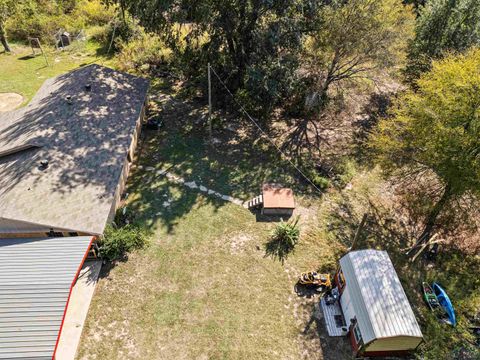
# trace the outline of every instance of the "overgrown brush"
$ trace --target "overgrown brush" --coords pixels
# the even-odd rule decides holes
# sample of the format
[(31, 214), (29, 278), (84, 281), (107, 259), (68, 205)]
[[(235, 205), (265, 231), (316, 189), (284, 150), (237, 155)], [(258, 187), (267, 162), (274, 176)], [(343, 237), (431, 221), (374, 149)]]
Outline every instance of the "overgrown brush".
[(63, 29), (73, 35), (77, 34), (83, 29), (90, 26), (103, 26), (110, 22), (113, 17), (115, 9), (111, 7), (107, 8), (100, 0), (80, 0), (74, 1), (66, 7), (58, 6), (57, 2), (45, 2), (45, 4), (36, 1), (22, 2), (13, 16), (9, 18), (6, 24), (7, 35), (12, 40), (26, 42), (29, 37), (37, 37), (45, 44), (53, 45), (55, 42), (54, 35), (59, 29)]
[(119, 69), (124, 71), (147, 72), (153, 67), (157, 67), (169, 63), (171, 52), (166, 46), (164, 42), (156, 35), (148, 34), (141, 30), (132, 38), (128, 41), (126, 41), (119, 39), (115, 41), (115, 47), (118, 52), (117, 59)]
[(101, 257), (109, 261), (117, 260), (125, 257), (130, 252), (134, 250), (144, 248), (148, 242), (148, 238), (146, 230), (134, 224), (128, 224), (122, 227), (116, 227), (109, 225), (105, 230), (103, 238), (99, 241), (99, 249)]

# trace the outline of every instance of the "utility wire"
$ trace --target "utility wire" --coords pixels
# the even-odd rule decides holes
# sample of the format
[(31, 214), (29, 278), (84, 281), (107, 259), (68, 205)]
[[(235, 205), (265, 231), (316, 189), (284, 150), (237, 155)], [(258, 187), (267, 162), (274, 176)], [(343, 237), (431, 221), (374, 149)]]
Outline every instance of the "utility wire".
[(242, 111), (247, 117), (258, 129), (262, 134), (276, 149), (295, 169), (298, 173), (314, 187), (316, 191), (318, 191), (321, 195), (323, 192), (303, 173), (277, 145), (260, 126), (256, 120), (249, 114), (242, 104), (240, 104), (233, 94), (213, 68), (210, 66), (211, 71), (215, 74), (219, 81)]

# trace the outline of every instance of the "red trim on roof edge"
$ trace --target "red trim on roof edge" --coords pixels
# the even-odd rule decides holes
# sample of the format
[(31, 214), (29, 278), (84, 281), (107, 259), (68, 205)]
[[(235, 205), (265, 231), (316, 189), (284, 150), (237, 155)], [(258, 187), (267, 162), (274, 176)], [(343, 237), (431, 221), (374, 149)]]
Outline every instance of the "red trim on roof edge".
[(63, 315), (56, 342), (54, 350), (52, 357), (52, 360), (55, 360), (56, 353), (58, 346), (62, 330), (64, 324), (65, 318), (69, 303), (72, 291), (75, 284), (77, 280), (82, 267), (87, 257), (90, 250), (92, 244), (96, 237), (92, 236), (86, 251), (78, 268), (70, 287), (68, 296)]

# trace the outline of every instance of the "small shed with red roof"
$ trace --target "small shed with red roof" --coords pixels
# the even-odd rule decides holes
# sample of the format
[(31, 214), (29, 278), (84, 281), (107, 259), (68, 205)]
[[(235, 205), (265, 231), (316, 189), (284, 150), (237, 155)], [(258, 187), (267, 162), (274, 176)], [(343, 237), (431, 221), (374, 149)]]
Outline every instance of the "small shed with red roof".
[(262, 210), (262, 214), (267, 215), (279, 215), (291, 216), (295, 207), (295, 202), (294, 197), (293, 190), (289, 188), (285, 188), (274, 184), (264, 184), (262, 188), (263, 205)]

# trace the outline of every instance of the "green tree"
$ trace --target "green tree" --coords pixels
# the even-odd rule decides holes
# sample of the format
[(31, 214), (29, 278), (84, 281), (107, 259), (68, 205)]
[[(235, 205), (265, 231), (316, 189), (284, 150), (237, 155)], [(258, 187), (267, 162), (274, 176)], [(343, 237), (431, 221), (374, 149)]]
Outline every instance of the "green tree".
[(332, 85), (341, 81), (360, 78), (370, 78), (375, 74), (375, 70), (389, 68), (399, 63), (403, 57), (408, 38), (413, 35), (414, 18), (410, 10), (402, 5), (400, 0), (353, 0), (346, 2), (342, 0), (333, 0), (329, 5), (321, 8), (319, 16), (322, 26), (305, 42), (305, 60), (310, 76), (315, 80), (314, 85), (317, 91), (314, 95), (317, 101), (310, 101), (321, 108), (328, 99), (328, 91)]
[(407, 81), (414, 84), (416, 80), (422, 73), (429, 70), (432, 59), (438, 59), (448, 52), (462, 52), (470, 48), (471, 46), (480, 44), (480, 1), (476, 0), (431, 0), (427, 2), (426, 6), (421, 8), (420, 13), (416, 26), (416, 35), (409, 48), (408, 62), (406, 72)]
[(404, 0), (403, 3), (406, 4), (413, 5), (415, 9), (415, 12), (418, 14), (420, 10), (425, 4), (426, 0)]
[(5, 52), (12, 52), (7, 40), (5, 25), (8, 18), (16, 11), (18, 1), (12, 0), (0, 0), (0, 42), (4, 48)]
[(463, 55), (451, 55), (440, 61), (433, 62), (431, 71), (424, 74), (418, 81), (418, 91), (408, 91), (399, 98), (391, 118), (382, 119), (372, 139), (372, 144), (377, 153), (381, 165), (389, 172), (407, 171), (408, 173), (425, 174), (433, 173), (441, 184), (436, 201), (425, 220), (425, 227), (419, 238), (420, 242), (425, 241), (430, 237), (437, 224), (438, 217), (448, 204), (455, 207), (458, 199), (467, 194), (478, 196), (480, 192), (480, 50), (474, 49)]
[(413, 37), (414, 17), (410, 6), (404, 6), (401, 0), (332, 0), (329, 4), (319, 8), (317, 30), (310, 35), (305, 42), (302, 68), (306, 75), (307, 89), (308, 93), (306, 103), (310, 116), (306, 116), (291, 135), (290, 140), (291, 144), (300, 144), (308, 140), (308, 136), (312, 127), (316, 130), (316, 120), (325, 108), (329, 99), (329, 91), (332, 86), (348, 81), (363, 79), (370, 79), (381, 70), (389, 69), (401, 64), (405, 57), (405, 52), (409, 38)]
[[(132, 13), (148, 31), (155, 32), (162, 36), (174, 50), (183, 50), (183, 55), (190, 54), (194, 50), (200, 50), (200, 56), (192, 58), (188, 65), (192, 67), (200, 60), (206, 60), (218, 65), (224, 73), (228, 73), (228, 82), (235, 90), (243, 86), (249, 67), (255, 62), (261, 62), (270, 55), (277, 55), (286, 49), (289, 41), (298, 41), (296, 34), (301, 31), (301, 26), (292, 26), (298, 24), (297, 20), (303, 9), (296, 1), (282, 0), (273, 1), (269, 0), (209, 0), (205, 1), (187, 0), (176, 1), (172, 0), (111, 0)], [(205, 71), (203, 66), (201, 71)]]

